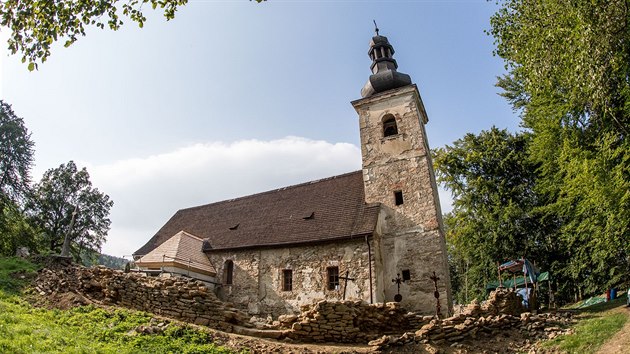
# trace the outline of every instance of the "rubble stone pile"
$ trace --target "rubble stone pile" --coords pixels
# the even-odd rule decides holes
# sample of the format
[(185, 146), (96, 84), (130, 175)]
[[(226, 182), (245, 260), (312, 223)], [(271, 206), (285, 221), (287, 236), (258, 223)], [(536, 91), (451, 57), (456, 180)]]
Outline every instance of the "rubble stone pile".
[(412, 324), (419, 324), (418, 317), (414, 314), (409, 314), (397, 303), (390, 303), (368, 304), (364, 302), (347, 300), (343, 301), (331, 301), (323, 300), (311, 306), (303, 306), (303, 311), (293, 324), (288, 335), (291, 339), (308, 342), (366, 343), (387, 333), (400, 333), (413, 328)]
[[(570, 313), (542, 314), (522, 313), (520, 298), (510, 290), (500, 289), (490, 294), (488, 301), (482, 305), (474, 301), (460, 314), (444, 319), (406, 311), (399, 303), (387, 303), (371, 304), (355, 300), (333, 301), (325, 300), (302, 307), (300, 316), (290, 315), (280, 316), (277, 321), (266, 319), (272, 324), (254, 325), (242, 312), (221, 301), (201, 281), (185, 278), (166, 278), (150, 277), (137, 273), (127, 273), (102, 267), (89, 268), (73, 265), (58, 264), (50, 268), (41, 269), (35, 282), (35, 289), (42, 295), (64, 300), (73, 305), (93, 303), (126, 307), (229, 332), (242, 333), (263, 338), (272, 338), (300, 342), (366, 343), (379, 348), (404, 345), (427, 344), (458, 346), (463, 341), (481, 336), (495, 336), (508, 331), (519, 331), (524, 337), (534, 339), (545, 339), (569, 332), (568, 326), (574, 322)], [(158, 331), (164, 328), (139, 328), (136, 332)]]
[(242, 324), (248, 321), (242, 313), (222, 302), (203, 283), (196, 280), (185, 278), (166, 278), (148, 277), (138, 273), (128, 273), (103, 267), (95, 267), (89, 268), (73, 265), (54, 269), (43, 268), (40, 272), (35, 282), (35, 289), (42, 295), (64, 294), (71, 293), (78, 294), (77, 298), (86, 298), (91, 301), (107, 305), (116, 305), (138, 310), (145, 311), (183, 321), (207, 326), (226, 331), (231, 331), (234, 324)]
[(487, 301), (481, 308), (481, 312), (485, 314), (495, 315), (504, 314), (515, 316), (517, 316), (524, 311), (522, 304), (522, 299), (511, 289), (499, 288), (490, 293)]
[[(527, 312), (517, 316), (513, 316), (505, 314), (471, 317), (462, 314), (442, 320), (435, 319), (415, 332), (414, 341), (421, 343), (430, 343), (438, 345), (445, 343), (457, 343), (467, 339), (474, 339), (481, 335), (491, 337), (499, 334), (509, 329), (516, 329), (529, 338), (536, 339), (542, 339), (553, 338), (561, 334), (565, 334), (571, 331), (568, 326), (576, 321), (571, 318), (571, 313), (564, 313), (552, 314), (548, 313), (540, 314), (534, 314)], [(385, 344), (404, 342), (407, 338), (390, 338)]]

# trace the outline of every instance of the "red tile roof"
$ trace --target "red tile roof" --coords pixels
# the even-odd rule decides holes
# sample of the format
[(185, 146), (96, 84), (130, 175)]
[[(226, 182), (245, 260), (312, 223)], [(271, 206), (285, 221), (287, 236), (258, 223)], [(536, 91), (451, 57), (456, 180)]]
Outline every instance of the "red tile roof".
[(365, 204), (363, 177), (360, 171), (350, 173), (261, 193), (230, 200), (180, 210), (142, 247), (133, 255), (145, 255), (177, 233), (182, 230), (204, 239), (203, 251), (278, 246), (330, 241), (368, 235), (375, 230), (380, 204)]

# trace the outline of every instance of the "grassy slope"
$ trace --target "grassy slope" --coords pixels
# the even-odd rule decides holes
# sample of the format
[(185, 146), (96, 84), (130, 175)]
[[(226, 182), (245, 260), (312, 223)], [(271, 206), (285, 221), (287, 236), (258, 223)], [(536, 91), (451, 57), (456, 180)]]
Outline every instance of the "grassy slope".
[(548, 348), (554, 348), (566, 353), (578, 353), (582, 354), (595, 353), (604, 343), (615, 335), (625, 324), (628, 320), (628, 316), (625, 312), (614, 311), (627, 303), (625, 296), (612, 301), (597, 304), (578, 311), (580, 321), (575, 327), (575, 333), (571, 335), (561, 336), (544, 344)]
[(212, 336), (207, 333), (171, 324), (161, 335), (131, 335), (132, 330), (140, 325), (150, 324), (151, 316), (147, 313), (117, 309), (110, 311), (91, 306), (78, 307), (67, 311), (40, 309), (32, 307), (20, 297), (20, 291), (26, 280), (17, 279), (10, 274), (17, 272), (32, 272), (37, 268), (33, 264), (17, 259), (0, 258), (0, 353), (186, 353), (231, 353), (228, 349), (215, 346), (212, 342)]

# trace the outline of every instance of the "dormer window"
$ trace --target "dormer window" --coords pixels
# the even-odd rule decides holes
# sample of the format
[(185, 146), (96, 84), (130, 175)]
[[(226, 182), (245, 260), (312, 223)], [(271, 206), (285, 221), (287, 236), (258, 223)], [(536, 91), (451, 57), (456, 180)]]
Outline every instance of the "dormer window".
[(383, 118), (383, 137), (393, 136), (398, 134), (397, 124), (395, 119), (393, 115), (389, 114)]

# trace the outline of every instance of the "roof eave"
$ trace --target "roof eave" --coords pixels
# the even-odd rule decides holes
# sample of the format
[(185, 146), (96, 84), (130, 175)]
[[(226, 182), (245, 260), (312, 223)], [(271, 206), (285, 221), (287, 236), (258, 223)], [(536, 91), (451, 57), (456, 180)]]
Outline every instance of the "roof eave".
[(366, 232), (368, 233), (363, 233), (340, 237), (330, 238), (322, 240), (322, 239), (307, 241), (290, 242), (278, 243), (255, 245), (250, 245), (237, 247), (215, 248), (206, 249), (205, 247), (201, 249), (205, 253), (211, 253), (215, 251), (229, 251), (236, 250), (240, 251), (244, 250), (283, 247), (292, 246), (294, 247), (306, 245), (330, 243), (345, 240), (351, 240), (360, 238), (369, 237), (373, 236), (373, 232)]

